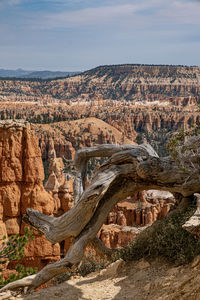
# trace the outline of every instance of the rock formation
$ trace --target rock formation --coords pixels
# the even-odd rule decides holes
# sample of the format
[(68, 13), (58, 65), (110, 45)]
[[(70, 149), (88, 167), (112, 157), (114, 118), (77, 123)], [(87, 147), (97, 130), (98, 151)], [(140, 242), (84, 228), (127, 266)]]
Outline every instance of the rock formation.
[[(164, 147), (168, 139), (177, 131), (190, 129), (194, 125), (200, 122), (200, 117), (197, 105), (176, 106), (173, 102), (175, 98), (173, 97), (165, 101), (160, 100), (152, 102), (129, 101), (119, 100), (105, 100), (98, 104), (94, 102), (91, 108), (90, 102), (78, 103), (74, 102), (72, 106), (64, 103), (45, 107), (41, 105), (36, 107), (31, 104), (27, 106), (18, 102), (16, 104), (6, 103), (1, 105), (0, 112), (0, 118), (2, 112), (9, 112), (8, 117), (20, 116), (34, 122), (38, 122), (38, 115), (45, 117), (39, 122), (48, 122), (53, 124), (36, 124), (35, 130), (39, 140), (43, 160), (47, 162), (51, 141), (53, 140), (57, 157), (61, 157), (65, 156), (68, 159), (72, 160), (77, 149), (103, 143), (128, 143), (127, 140), (134, 142), (140, 143), (146, 140), (158, 151), (160, 155), (166, 155), (166, 151)], [(56, 122), (58, 115), (62, 119), (72, 121)], [(99, 119), (107, 123), (100, 123)], [(45, 119), (48, 115), (48, 121)], [(80, 119), (85, 117), (84, 121)]]
[[(178, 217), (185, 212), (181, 219), (187, 223), (187, 212), (190, 212), (190, 216), (195, 212), (194, 201), (194, 194), (199, 192), (199, 154), (200, 136), (195, 136), (187, 141), (183, 147), (179, 149), (177, 156), (178, 162), (170, 157), (159, 158), (157, 154), (149, 144), (143, 144), (138, 146), (130, 145), (117, 146), (115, 145), (102, 145), (95, 147), (79, 150), (76, 154), (74, 162), (77, 169), (77, 173), (74, 192), (76, 205), (64, 214), (57, 218), (45, 215), (38, 211), (28, 208), (24, 220), (42, 232), (49, 241), (53, 243), (62, 241), (68, 238), (74, 238), (73, 242), (64, 258), (60, 261), (46, 266), (37, 274), (6, 286), (2, 291), (8, 288), (14, 288), (22, 286), (29, 286), (29, 289), (34, 289), (46, 282), (55, 276), (68, 270), (79, 263), (83, 259), (84, 251), (88, 244), (92, 245), (99, 255), (105, 255), (109, 258), (116, 254), (117, 250), (112, 250), (106, 247), (97, 237), (99, 231), (109, 213), (117, 203), (123, 200), (123, 199), (140, 191), (155, 188), (169, 191), (176, 195), (180, 207), (173, 211), (167, 219), (172, 221), (175, 215)], [(157, 236), (157, 232), (162, 224), (162, 230), (166, 230), (167, 222), (156, 222), (138, 237), (137, 242), (132, 244), (132, 251), (136, 256), (137, 247), (141, 240), (145, 245), (143, 252), (148, 251), (148, 245), (153, 235), (155, 240)], [(83, 190), (85, 178), (85, 172), (90, 157), (110, 157), (99, 169), (94, 175), (90, 184)], [(193, 216), (197, 218), (195, 234), (199, 233), (199, 217)], [(120, 212), (118, 220), (124, 225), (124, 219)], [(179, 159), (184, 161), (184, 169), (179, 167)], [(149, 216), (150, 210), (148, 209), (146, 213), (148, 222), (153, 216)], [(142, 210), (142, 222), (145, 222), (145, 214)], [(104, 235), (105, 243), (108, 243), (107, 235)], [(179, 224), (179, 229), (183, 230), (182, 224)], [(164, 199), (160, 206), (164, 206)], [(137, 257), (141, 257), (139, 252)]]
[(61, 209), (65, 212), (71, 209), (74, 205), (74, 200), (72, 194), (72, 192), (70, 192), (70, 188), (67, 181), (65, 179), (65, 182), (59, 187), (58, 196), (61, 202)]
[[(42, 152), (42, 156), (44, 160), (49, 160), (54, 159), (57, 155), (59, 161), (63, 156), (68, 160), (72, 160), (77, 149), (83, 148), (105, 143), (114, 144), (120, 144), (124, 143), (129, 144), (134, 144), (134, 142), (126, 137), (124, 137), (122, 133), (114, 127), (103, 121), (99, 119), (91, 117), (91, 118), (80, 119), (72, 121), (68, 121), (55, 123), (46, 125), (47, 124), (39, 124), (33, 125), (37, 136), (39, 140), (39, 144)], [(48, 167), (55, 172), (55, 171), (51, 165)], [(134, 139), (134, 136), (131, 137)]]
[[(49, 167), (50, 175), (45, 185), (45, 189), (43, 187), (44, 176), (40, 150), (38, 146), (38, 142), (31, 128), (29, 123), (18, 121), (0, 121), (1, 168), (0, 209), (0, 239), (2, 240), (3, 236), (15, 234), (19, 233), (23, 234), (24, 230), (24, 225), (22, 222), (22, 216), (28, 207), (36, 209), (46, 214), (60, 216), (74, 206), (73, 192), (72, 188), (66, 180), (64, 180), (62, 158), (57, 158), (53, 140), (49, 137), (48, 156), (50, 160)], [(54, 247), (46, 240), (39, 233), (35, 232), (36, 238), (28, 244), (25, 250), (25, 256), (22, 260), (24, 265), (35, 266), (39, 268), (43, 267), (47, 263), (59, 259), (60, 255), (60, 248), (57, 243)], [(70, 247), (70, 240), (65, 240), (65, 251)], [(9, 268), (13, 268), (15, 264), (10, 262)], [(91, 132), (91, 126), (88, 126)]]
[(57, 177), (53, 171), (52, 171), (48, 178), (47, 182), (45, 184), (45, 189), (48, 191), (52, 192), (53, 194), (57, 194), (58, 192), (59, 187), (60, 185), (58, 181)]
[[(57, 157), (65, 155), (67, 159), (72, 159), (76, 149), (83, 147), (89, 147), (94, 145), (92, 127), (88, 123), (83, 134), (79, 136), (80, 130), (72, 130), (66, 135), (66, 129), (62, 128), (62, 132), (56, 129), (62, 125), (54, 122), (65, 120), (74, 120), (91, 117), (95, 117), (108, 123), (119, 130), (122, 134), (122, 143), (126, 143), (125, 138), (135, 142), (137, 134), (137, 142), (141, 143), (146, 139), (156, 150), (161, 155), (167, 155), (164, 145), (168, 139), (178, 130), (186, 130), (200, 121), (197, 105), (200, 103), (199, 90), (199, 77), (200, 71), (199, 67), (152, 65), (118, 65), (114, 66), (102, 66), (85, 72), (79, 75), (59, 80), (41, 81), (0, 80), (0, 99), (1, 103), (0, 114), (0, 119), (15, 118), (23, 118), (35, 123), (54, 123), (49, 133), (41, 135), (38, 128), (38, 134), (42, 151), (42, 157), (45, 161), (48, 159), (49, 137), (53, 138)], [(106, 132), (100, 127), (96, 140), (98, 144), (107, 143), (118, 143), (116, 135)], [(42, 126), (42, 132), (46, 126)]]
[(56, 152), (54, 147), (54, 143), (53, 139), (50, 138), (49, 141), (49, 149), (48, 153), (49, 163), (48, 172), (50, 176), (52, 173), (55, 174), (56, 177), (59, 184), (60, 185), (64, 183), (64, 176), (63, 172), (64, 166), (63, 161), (61, 157), (58, 158), (56, 155)]
[[(64, 79), (38, 82), (39, 81), (0, 80), (0, 99), (8, 100), (29, 101), (34, 101), (46, 103), (54, 103), (61, 99), (72, 102), (81, 101), (92, 101), (100, 102), (104, 99), (133, 100), (148, 100), (150, 101), (170, 99), (172, 96), (178, 98), (183, 105), (196, 103), (199, 98), (199, 93), (200, 89), (199, 85), (200, 67), (152, 65), (113, 65), (111, 66), (101, 66), (85, 72), (79, 75)], [(178, 99), (174, 104), (179, 103)]]
[[(0, 213), (0, 240), (5, 235), (10, 235), (24, 232), (24, 225), (22, 222), (22, 214), (26, 212), (27, 207), (36, 209), (46, 214), (59, 216), (66, 212), (74, 206), (73, 192), (67, 181), (63, 180), (62, 173), (63, 166), (61, 158), (57, 158), (55, 152), (53, 139), (49, 141), (48, 157), (50, 158), (49, 169), (51, 173), (44, 188), (52, 193), (47, 193), (43, 187), (43, 183), (44, 176), (40, 150), (37, 143), (38, 143), (29, 123), (18, 121), (1, 121), (0, 126), (1, 164)], [(147, 211), (148, 207), (145, 208), (145, 221), (142, 222), (142, 212), (141, 208), (136, 214), (136, 202), (140, 200), (143, 205), (146, 200), (143, 191), (137, 195), (135, 194), (133, 199), (129, 199), (119, 204), (115, 207), (114, 211), (110, 213), (107, 221), (99, 233), (100, 238), (109, 246), (113, 248), (124, 246), (142, 230), (140, 228), (134, 229), (135, 225), (141, 226), (150, 225), (152, 219), (147, 217), (148, 213)], [(47, 263), (59, 259), (60, 255), (60, 248), (58, 244), (54, 246), (41, 235), (35, 232), (36, 238), (28, 244), (25, 250), (25, 256), (22, 260), (24, 265), (43, 267)], [(64, 253), (69, 249), (71, 242), (68, 238), (64, 244)], [(158, 218), (158, 203), (156, 209), (157, 214), (154, 218), (152, 222)], [(14, 264), (10, 262), (9, 268), (13, 268)], [(89, 124), (89, 131), (93, 130)]]
[(175, 200), (172, 194), (167, 192), (157, 191), (147, 191), (147, 196), (145, 191), (142, 191), (118, 203), (115, 207), (109, 214), (107, 219), (100, 231), (99, 234), (100, 239), (104, 242), (107, 247), (112, 248), (120, 248), (125, 246), (143, 230), (148, 226), (152, 225), (155, 221), (162, 218), (166, 216), (170, 209), (174, 206)]
[[(0, 241), (6, 235), (10, 236), (10, 235), (24, 232), (24, 225), (22, 222), (22, 216), (28, 207), (31, 207), (40, 211), (48, 215), (52, 215), (55, 209), (55, 201), (51, 195), (44, 190), (43, 183), (44, 177), (43, 166), (41, 158), (41, 152), (38, 146), (38, 141), (29, 123), (18, 121), (0, 121), (0, 181)], [(39, 233), (35, 232), (36, 238), (27, 245), (25, 251), (25, 256), (22, 260), (24, 265), (36, 266), (40, 269), (42, 267), (48, 262), (58, 260), (60, 253), (59, 244), (54, 245), (54, 246), (43, 237)], [(7, 267), (12, 268), (12, 263)]]

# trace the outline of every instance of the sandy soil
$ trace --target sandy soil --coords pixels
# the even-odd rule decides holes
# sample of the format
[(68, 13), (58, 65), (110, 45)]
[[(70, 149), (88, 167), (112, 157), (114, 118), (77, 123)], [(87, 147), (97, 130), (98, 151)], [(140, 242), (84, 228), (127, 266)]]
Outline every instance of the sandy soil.
[(117, 271), (115, 267), (102, 272), (95, 272), (84, 278), (74, 278), (61, 284), (43, 289), (30, 295), (13, 297), (6, 298), (12, 300), (42, 300), (40, 299), (49, 300), (118, 300), (187, 300), (200, 300), (200, 257), (198, 257), (191, 264), (184, 266), (176, 266), (170, 265), (158, 259), (150, 263), (141, 259), (139, 262), (123, 263), (119, 265)]

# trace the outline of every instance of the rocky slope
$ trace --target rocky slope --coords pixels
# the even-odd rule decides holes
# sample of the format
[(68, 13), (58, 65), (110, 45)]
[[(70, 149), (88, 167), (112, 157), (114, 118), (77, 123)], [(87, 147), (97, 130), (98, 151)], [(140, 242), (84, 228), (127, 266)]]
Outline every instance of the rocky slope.
[(83, 278), (73, 278), (61, 284), (58, 284), (38, 291), (38, 292), (25, 296), (19, 295), (16, 297), (9, 292), (4, 294), (4, 300), (18, 299), (19, 300), (38, 300), (47, 297), (53, 300), (63, 300), (67, 299), (72, 300), (100, 300), (104, 299), (109, 300), (135, 300), (133, 299), (142, 300), (199, 300), (200, 296), (199, 284), (200, 272), (199, 270), (200, 258), (196, 257), (194, 261), (188, 265), (180, 266), (171, 265), (159, 259), (149, 262), (142, 260), (125, 264), (117, 262), (110, 266), (106, 269), (99, 272), (92, 273)]
[(58, 80), (40, 81), (12, 80), (0, 80), (0, 119), (15, 118), (21, 118), (36, 123), (49, 123), (67, 120), (74, 120), (95, 117), (108, 123), (122, 132), (124, 136), (135, 142), (136, 134), (138, 143), (146, 139), (159, 153), (166, 155), (164, 144), (177, 130), (190, 128), (194, 124), (199, 122), (200, 118), (197, 105), (200, 101), (199, 93), (200, 91), (200, 67), (152, 65), (117, 65), (113, 66), (102, 66), (71, 77)]
[[(48, 123), (52, 125), (42, 125), (49, 133), (51, 130), (51, 136), (54, 136), (56, 151), (64, 151), (59, 149), (59, 138), (62, 144), (66, 144), (65, 148), (69, 147), (69, 156), (72, 151), (70, 142), (74, 144), (73, 148), (77, 148), (79, 144), (84, 147), (91, 144), (90, 137), (88, 141), (89, 134), (78, 129), (76, 123), (87, 123), (86, 119), (94, 117), (101, 120), (118, 129), (122, 134), (121, 140), (128, 139), (132, 141), (136, 141), (140, 143), (146, 139), (161, 155), (166, 154), (164, 146), (168, 139), (176, 132), (182, 130), (187, 130), (200, 121), (200, 114), (196, 105), (188, 105), (184, 107), (178, 106), (159, 105), (159, 103), (141, 105), (122, 101), (106, 101), (98, 103), (93, 103), (92, 107), (89, 103), (72, 105), (52, 105), (46, 107), (38, 105), (18, 104), (12, 105), (2, 104), (0, 109), (5, 117), (19, 118), (25, 118), (37, 123)], [(119, 133), (114, 132), (114, 128), (108, 128), (108, 125), (102, 125), (99, 120), (98, 128), (103, 127), (102, 140), (112, 142), (116, 139), (111, 137), (110, 130), (119, 137)], [(43, 130), (44, 135), (43, 148), (47, 140), (45, 131)], [(68, 124), (67, 127), (72, 126), (67, 132), (62, 124)], [(85, 141), (79, 137), (80, 133), (87, 137)], [(76, 122), (56, 122), (59, 120), (70, 120)], [(66, 132), (62, 135), (61, 130)], [(73, 127), (77, 128), (75, 133)], [(97, 131), (93, 133), (97, 136)], [(107, 130), (103, 130), (107, 126)], [(82, 121), (77, 121), (82, 118)], [(63, 128), (58, 129), (59, 126)], [(55, 134), (52, 133), (54, 129)], [(68, 133), (70, 133), (66, 140)], [(40, 129), (35, 129), (39, 131)], [(97, 141), (99, 140), (95, 137)], [(77, 137), (77, 142), (75, 141)]]
[(26, 100), (31, 101), (35, 98), (40, 99), (45, 95), (46, 99), (58, 99), (74, 101), (88, 101), (97, 99), (134, 100), (170, 100), (171, 97), (189, 97), (187, 96), (197, 97), (195, 101), (199, 101), (200, 81), (200, 67), (153, 65), (116, 65), (114, 66), (101, 66), (70, 78), (65, 79), (39, 82), (39, 81), (0, 80), (0, 99), (9, 101), (13, 99), (21, 101)]
[[(55, 123), (55, 126), (51, 125), (51, 131), (53, 136), (53, 129), (56, 132), (55, 137), (59, 132), (58, 127), (61, 126), (63, 131), (63, 124), (57, 121), (65, 120), (74, 121), (82, 119), (80, 123), (84, 123), (86, 118), (96, 118), (101, 120), (118, 129), (122, 134), (122, 140), (128, 139), (140, 143), (146, 139), (161, 155), (167, 155), (164, 146), (167, 140), (176, 132), (182, 130), (186, 130), (200, 121), (200, 116), (197, 105), (192, 104), (188, 104), (184, 107), (180, 105), (172, 105), (167, 102), (163, 104), (159, 101), (155, 102), (135, 102), (103, 100), (99, 101), (81, 103), (77, 103), (72, 105), (62, 104), (53, 104), (45, 106), (41, 103), (30, 104), (18, 103), (12, 104), (5, 103), (0, 106), (0, 118), (22, 118), (35, 123)], [(78, 135), (80, 132), (89, 137), (89, 133), (83, 132), (79, 129), (74, 132), (73, 128), (69, 129), (70, 134), (65, 143), (73, 141), (74, 146), (77, 148), (79, 144), (83, 146), (91, 144), (91, 139), (83, 141)], [(103, 129), (102, 140), (107, 140), (112, 143), (115, 139), (111, 137), (111, 134)], [(77, 127), (75, 122), (66, 122), (65, 124)], [(67, 130), (65, 134), (60, 134), (57, 136), (66, 136)], [(104, 125), (99, 123), (104, 129)], [(76, 137), (79, 142), (75, 142)], [(113, 128), (107, 129), (113, 131)], [(58, 151), (57, 145), (55, 150)], [(70, 149), (70, 144), (67, 145)]]
[(65, 90), (64, 88), (59, 97), (72, 99), (77, 97), (88, 99), (92, 99), (95, 97), (102, 99), (133, 100), (165, 100), (170, 97), (186, 97), (190, 96), (197, 97), (200, 89), (199, 85), (200, 75), (200, 67), (168, 66), (134, 65), (116, 65), (114, 66), (102, 66), (88, 71), (78, 76), (71, 78), (67, 81), (63, 80), (63, 84), (65, 84)]
[[(66, 119), (77, 119), (82, 118), (82, 121), (77, 121), (65, 123), (72, 127), (69, 131), (70, 133), (67, 138), (69, 141), (73, 142), (74, 147), (91, 145), (90, 139), (83, 141), (78, 135), (82, 134), (89, 137), (89, 133), (83, 132), (79, 129), (75, 131), (73, 129), (76, 123), (84, 123), (89, 118), (96, 118), (102, 120), (122, 133), (121, 141), (126, 143), (126, 139), (140, 143), (146, 140), (151, 144), (160, 155), (167, 155), (164, 146), (173, 134), (181, 130), (188, 130), (194, 125), (200, 122), (200, 114), (197, 106), (192, 105), (184, 107), (169, 106), (149, 105), (136, 105), (125, 102), (117, 102), (117, 105), (109, 101), (105, 101), (105, 103), (91, 106), (89, 104), (68, 106), (61, 106)], [(119, 137), (119, 133), (115, 132), (113, 128), (109, 129), (107, 125), (100, 124), (100, 120), (99, 122), (98, 128), (103, 128), (102, 137), (102, 141), (107, 141), (113, 143), (117, 139), (117, 144), (120, 138), (112, 138), (110, 132)], [(58, 135), (59, 136), (57, 128), (60, 126), (64, 128), (61, 122), (55, 122), (55, 126), (50, 124), (52, 134), (54, 129), (56, 133), (54, 136)], [(54, 106), (54, 113), (51, 114), (52, 109), (48, 107), (49, 117), (53, 119), (55, 115), (59, 114), (58, 110), (55, 114), (56, 106)], [(74, 141), (75, 137), (77, 137), (77, 143)], [(42, 126), (48, 128), (47, 124)], [(107, 131), (103, 130), (107, 126)], [(56, 151), (58, 151), (58, 147), (56, 145)], [(73, 133), (73, 139), (70, 137)], [(68, 132), (64, 129), (66, 132), (65, 137)], [(37, 120), (36, 115), (34, 120)], [(95, 135), (98, 134), (94, 132)], [(99, 140), (95, 137), (97, 141)]]
[[(39, 144), (42, 152), (42, 159), (48, 159), (48, 154), (51, 141), (53, 141), (57, 157), (64, 157), (69, 160), (74, 158), (74, 154), (76, 150), (81, 148), (94, 146), (100, 144), (123, 144), (134, 144), (134, 142), (130, 140), (121, 132), (114, 127), (97, 118), (86, 118), (82, 119), (71, 121), (58, 122), (50, 124), (34, 124), (33, 127), (37, 136), (39, 140)], [(136, 133), (132, 130), (132, 140), (136, 137)]]

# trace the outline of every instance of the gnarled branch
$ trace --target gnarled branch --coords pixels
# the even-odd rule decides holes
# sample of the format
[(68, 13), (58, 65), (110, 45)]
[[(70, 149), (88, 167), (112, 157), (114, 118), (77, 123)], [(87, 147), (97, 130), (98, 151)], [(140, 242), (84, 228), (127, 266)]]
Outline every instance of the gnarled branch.
[[(79, 264), (83, 257), (85, 248), (88, 243), (92, 243), (101, 254), (112, 255), (111, 251), (103, 247), (96, 239), (96, 235), (110, 212), (117, 203), (133, 193), (146, 189), (151, 189), (166, 190), (175, 193), (179, 193), (186, 197), (200, 191), (200, 178), (199, 169), (191, 175), (187, 168), (187, 162), (184, 169), (180, 168), (171, 157), (159, 158), (150, 145), (129, 146), (100, 145), (101, 146), (84, 149), (78, 151), (75, 157), (75, 164), (78, 170), (78, 175), (75, 181), (76, 204), (73, 208), (58, 218), (48, 217), (32, 209), (28, 209), (25, 220), (44, 234), (48, 240), (53, 243), (60, 242), (69, 237), (74, 237), (74, 241), (64, 258), (58, 262), (48, 265), (39, 272), (32, 280), (29, 288), (35, 288), (47, 281), (56, 275), (65, 271), (74, 265)], [(95, 156), (102, 157), (109, 157), (108, 161), (102, 165), (94, 175), (90, 184), (83, 190), (85, 171), (88, 159)]]

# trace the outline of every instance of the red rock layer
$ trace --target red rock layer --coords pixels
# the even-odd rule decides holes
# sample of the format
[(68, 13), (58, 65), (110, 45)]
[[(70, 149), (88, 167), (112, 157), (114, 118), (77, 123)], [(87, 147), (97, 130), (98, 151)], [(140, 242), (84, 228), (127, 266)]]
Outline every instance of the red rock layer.
[[(30, 124), (25, 122), (5, 121), (1, 121), (0, 124), (0, 242), (4, 235), (10, 235), (19, 233), (24, 234), (24, 224), (22, 224), (22, 216), (28, 207), (36, 209), (46, 214), (51, 215), (54, 213), (55, 207), (55, 199), (43, 188), (44, 173), (40, 149), (38, 145), (38, 141), (34, 133), (31, 129)], [(58, 259), (60, 252), (59, 245), (57, 244), (53, 246), (42, 236), (37, 233), (34, 233), (37, 235), (35, 239), (28, 244), (25, 249), (25, 256), (23, 259), (23, 264), (28, 265), (36, 266), (39, 268), (43, 267), (47, 261)]]
[(110, 212), (105, 224), (101, 229), (99, 233), (100, 239), (104, 242), (107, 247), (112, 248), (120, 248), (125, 246), (134, 238), (144, 229), (148, 226), (152, 225), (155, 221), (162, 218), (166, 216), (170, 209), (174, 204), (174, 198), (162, 199), (148, 198), (147, 202), (144, 190), (143, 192), (128, 198), (125, 200), (117, 204), (112, 212)]
[[(7, 121), (1, 121), (0, 124), (0, 241), (6, 235), (24, 233), (24, 225), (22, 222), (22, 216), (28, 207), (38, 210), (46, 214), (59, 216), (73, 207), (73, 199), (71, 186), (63, 179), (61, 170), (63, 166), (60, 159), (56, 157), (52, 140), (48, 152), (48, 157), (51, 159), (50, 170), (52, 178), (48, 185), (50, 192), (46, 191), (43, 186), (44, 173), (40, 150), (37, 139), (29, 124), (25, 122)], [(99, 235), (103, 242), (109, 247), (116, 248), (124, 246), (140, 232), (142, 227), (151, 225), (156, 220), (165, 216), (173, 203), (173, 201), (160, 199), (161, 200), (148, 199), (147, 202), (145, 192), (141, 192), (118, 204), (109, 215), (105, 225), (102, 228)], [(36, 266), (40, 269), (49, 262), (60, 259), (60, 254), (63, 255), (69, 247), (71, 243), (70, 239), (59, 245), (53, 245), (49, 242), (40, 233), (35, 232), (36, 238), (27, 245), (25, 251), (25, 256), (22, 260), (23, 265)], [(16, 263), (10, 262), (8, 267), (12, 269)], [(89, 127), (89, 131), (93, 130)]]

